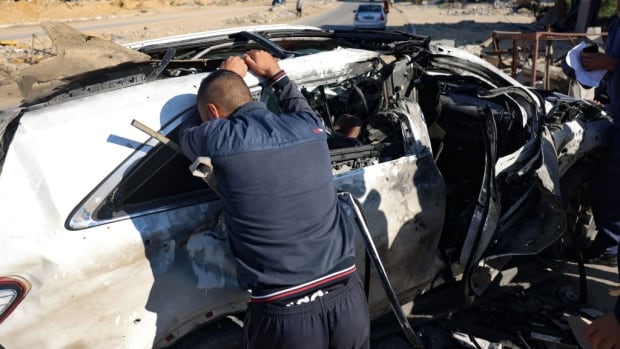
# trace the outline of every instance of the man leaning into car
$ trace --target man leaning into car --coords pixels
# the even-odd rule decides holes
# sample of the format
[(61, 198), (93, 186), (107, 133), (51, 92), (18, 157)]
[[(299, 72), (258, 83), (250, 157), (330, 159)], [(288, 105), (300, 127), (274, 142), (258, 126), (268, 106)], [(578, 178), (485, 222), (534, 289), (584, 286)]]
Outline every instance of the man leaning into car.
[[(322, 124), (294, 82), (290, 80), (274, 58), (265, 51), (251, 50), (242, 57), (230, 57), (214, 72), (202, 81), (197, 94), (197, 114), (186, 118), (180, 128), (180, 141), (184, 154), (193, 161), (200, 156), (210, 157), (218, 184), (231, 248), (235, 259), (238, 280), (241, 287), (251, 292), (244, 325), (244, 348), (369, 348), (369, 313), (363, 288), (354, 263), (354, 228), (342, 209), (334, 186), (328, 147)], [(274, 88), (284, 114), (277, 115), (268, 110), (264, 104), (253, 100), (243, 79), (249, 69), (265, 80), (263, 84)]]

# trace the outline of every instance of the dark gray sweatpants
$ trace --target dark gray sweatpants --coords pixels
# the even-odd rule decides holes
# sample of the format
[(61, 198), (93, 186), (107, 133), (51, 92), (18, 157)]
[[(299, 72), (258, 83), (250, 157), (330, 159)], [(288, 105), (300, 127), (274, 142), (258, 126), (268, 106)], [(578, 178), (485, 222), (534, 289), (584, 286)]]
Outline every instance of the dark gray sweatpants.
[(369, 349), (370, 325), (368, 306), (360, 277), (356, 273), (349, 278), (344, 286), (334, 289), (324, 296), (311, 302), (289, 307), (267, 303), (250, 303), (246, 314), (244, 326), (244, 349)]

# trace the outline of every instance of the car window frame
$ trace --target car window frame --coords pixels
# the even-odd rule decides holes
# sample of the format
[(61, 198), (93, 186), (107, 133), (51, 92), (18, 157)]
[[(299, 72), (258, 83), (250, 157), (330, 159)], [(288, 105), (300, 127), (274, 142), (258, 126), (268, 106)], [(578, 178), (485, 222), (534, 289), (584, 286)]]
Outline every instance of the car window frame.
[[(158, 157), (149, 158), (153, 153), (166, 146), (153, 137), (149, 137), (144, 143), (134, 149), (134, 151), (113, 170), (104, 177), (95, 188), (82, 199), (70, 213), (65, 221), (65, 229), (70, 230), (81, 230), (147, 215), (163, 212), (182, 207), (212, 202), (219, 200), (217, 194), (205, 184), (202, 189), (157, 198), (139, 203), (129, 204), (122, 204), (118, 207), (109, 204), (116, 191), (125, 183), (135, 179), (137, 169), (145, 166), (144, 161), (156, 161)], [(185, 116), (195, 111), (193, 105), (182, 110), (157, 132), (172, 139)], [(250, 92), (255, 100), (261, 100), (269, 90), (259, 85), (250, 86)], [(186, 180), (192, 176), (188, 167)], [(183, 181), (183, 176), (178, 178)]]
[[(107, 207), (105, 205), (123, 183), (135, 179), (135, 169), (143, 165), (145, 161), (154, 161), (158, 159), (148, 158), (158, 149), (165, 146), (154, 138), (150, 137), (139, 146), (113, 170), (105, 176), (93, 190), (84, 197), (69, 214), (65, 222), (65, 228), (69, 230), (80, 230), (136, 217), (165, 211), (184, 206), (202, 203), (206, 200), (216, 199), (216, 194), (212, 192), (205, 183), (206, 188), (176, 195), (171, 195), (133, 205), (122, 206), (118, 209)], [(193, 106), (183, 110), (167, 124), (163, 126), (159, 133), (166, 136), (170, 135), (178, 129), (184, 116), (188, 113), (193, 112)], [(113, 211), (102, 218), (101, 210), (111, 209)], [(186, 173), (191, 176), (189, 168)]]

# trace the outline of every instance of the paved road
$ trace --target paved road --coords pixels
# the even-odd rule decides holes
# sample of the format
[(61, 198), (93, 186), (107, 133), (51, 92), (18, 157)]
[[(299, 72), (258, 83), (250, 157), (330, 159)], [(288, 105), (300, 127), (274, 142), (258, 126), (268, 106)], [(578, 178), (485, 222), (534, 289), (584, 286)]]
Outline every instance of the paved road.
[[(345, 0), (347, 1), (340, 1), (340, 5), (335, 9), (302, 21), (299, 23), (310, 25), (319, 26), (327, 28), (351, 28), (354, 15), (353, 11), (357, 8), (360, 3), (365, 3), (368, 1)], [(412, 15), (413, 10), (411, 4), (407, 3), (400, 4), (396, 3), (392, 7), (388, 16), (387, 29), (402, 29), (403, 26), (411, 22), (409, 17)]]
[[(217, 29), (217, 22), (211, 19), (216, 18), (232, 18), (252, 13), (259, 13), (266, 10), (264, 5), (262, 6), (249, 6), (241, 8), (234, 7), (213, 9), (209, 8), (200, 8), (189, 10), (180, 10), (161, 13), (143, 13), (121, 16), (114, 16), (103, 18), (87, 18), (68, 21), (71, 26), (80, 31), (87, 33), (112, 33), (116, 31), (137, 32), (151, 28), (172, 28), (179, 27), (197, 31)], [(342, 27), (351, 27), (353, 19), (353, 10), (357, 8), (358, 4), (365, 1), (346, 0), (338, 2), (338, 6), (329, 9), (321, 13), (299, 19), (293, 17), (280, 22), (285, 23), (300, 24), (333, 28)], [(0, 26), (0, 40), (26, 41), (31, 39), (33, 34), (39, 37), (46, 37), (45, 33), (38, 24), (32, 24), (9, 26)], [(409, 4), (404, 5), (395, 5), (388, 17), (388, 28), (396, 28), (408, 23), (408, 15), (411, 11)]]

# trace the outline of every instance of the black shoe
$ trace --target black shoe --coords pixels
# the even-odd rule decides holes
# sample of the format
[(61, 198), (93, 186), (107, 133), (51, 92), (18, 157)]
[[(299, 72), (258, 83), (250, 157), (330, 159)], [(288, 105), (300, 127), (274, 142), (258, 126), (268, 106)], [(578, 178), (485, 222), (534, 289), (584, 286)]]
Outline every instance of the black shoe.
[(602, 254), (596, 257), (586, 258), (584, 255), (584, 263), (589, 264), (594, 264), (607, 266), (614, 267), (618, 265), (617, 259), (617, 255), (607, 254)]

